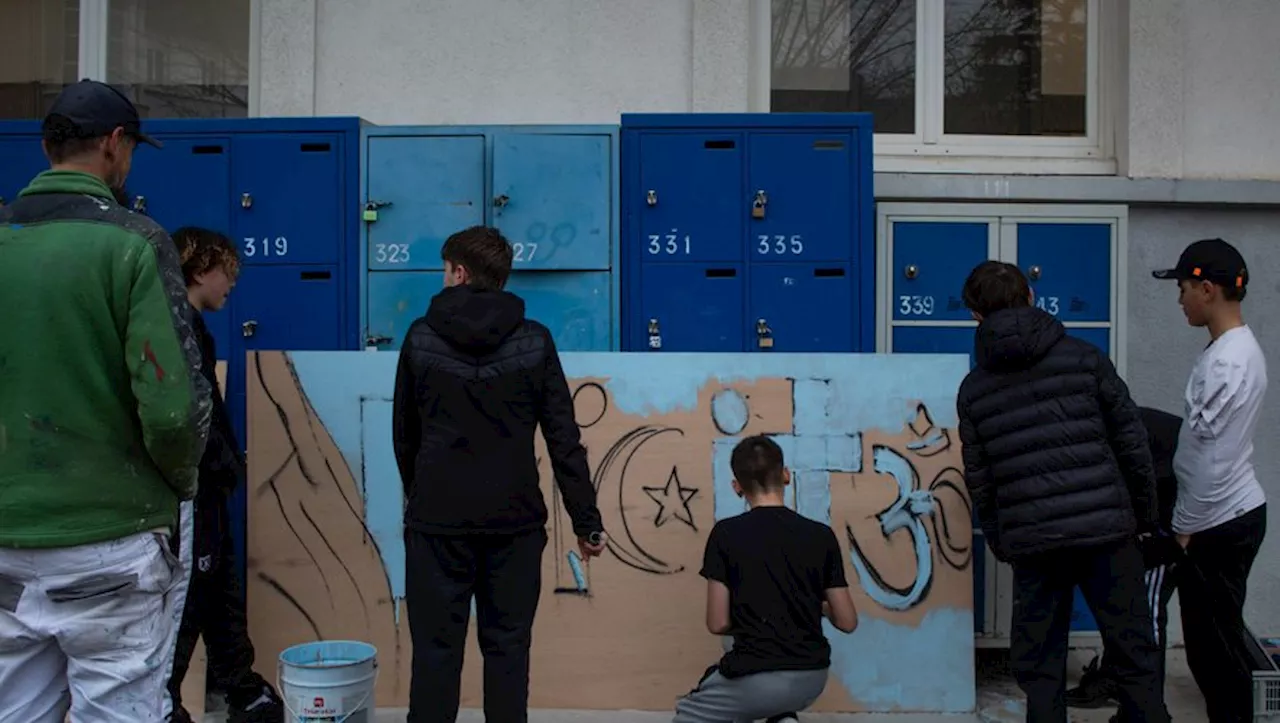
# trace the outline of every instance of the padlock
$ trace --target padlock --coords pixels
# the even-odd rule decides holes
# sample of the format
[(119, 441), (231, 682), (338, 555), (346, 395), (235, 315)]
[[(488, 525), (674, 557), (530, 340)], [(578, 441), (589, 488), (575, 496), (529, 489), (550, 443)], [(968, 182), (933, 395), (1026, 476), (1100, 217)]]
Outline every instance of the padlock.
[(765, 319), (762, 318), (757, 321), (756, 331), (758, 348), (763, 349), (772, 349), (774, 342), (771, 331)]
[(657, 350), (662, 348), (662, 344), (658, 321), (656, 318), (651, 318), (648, 323), (648, 348)]
[(753, 219), (765, 219), (765, 207), (767, 203), (767, 197), (765, 191), (759, 189), (755, 195), (752, 205), (752, 215)]

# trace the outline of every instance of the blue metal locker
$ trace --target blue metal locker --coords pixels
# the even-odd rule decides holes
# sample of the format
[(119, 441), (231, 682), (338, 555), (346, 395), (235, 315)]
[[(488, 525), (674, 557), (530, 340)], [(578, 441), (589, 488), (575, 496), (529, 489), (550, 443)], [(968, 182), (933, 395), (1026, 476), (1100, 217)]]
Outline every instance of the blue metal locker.
[[(612, 345), (611, 311), (609, 306), (612, 284), (609, 272), (515, 272), (508, 281), (506, 289), (526, 300), (526, 316), (544, 324), (550, 329), (558, 349), (610, 349)], [(443, 273), (438, 271), (371, 272), (366, 282), (369, 308), (382, 310), (370, 319), (369, 334), (389, 339), (384, 348), (391, 351), (398, 350), (410, 325), (427, 312), (431, 298), (443, 288)]]
[[(234, 427), (245, 443), (245, 352), (251, 350), (358, 349), (358, 238), (361, 208), (358, 201), (359, 132), (364, 122), (356, 118), (152, 120), (143, 123), (148, 133), (164, 142), (165, 148), (138, 147), (127, 184), (134, 210), (146, 213), (171, 232), (182, 225), (206, 226), (227, 234), (238, 244), (242, 261), (241, 275), (225, 309), (205, 317), (227, 367), (227, 400)], [(0, 189), (19, 188), (43, 168), (39, 121), (0, 122)], [(232, 533), (241, 576), (244, 571), (244, 489), (232, 497)]]
[(623, 204), (622, 274), (626, 304), (622, 317), (624, 348), (629, 351), (716, 351), (851, 352), (874, 348), (874, 262), (871, 121), (869, 114), (623, 114)]
[(423, 314), (442, 283), (441, 248), (448, 236), (468, 226), (486, 224), (499, 228), (512, 243), (514, 255), (509, 290), (525, 298), (527, 315), (549, 326), (561, 351), (602, 351), (618, 349), (617, 303), (619, 282), (615, 275), (618, 217), (616, 197), (618, 157), (617, 128), (592, 126), (469, 126), (461, 127), (384, 127), (368, 129), (363, 138), (366, 150), (363, 180), (365, 216), (362, 261), (364, 344), (382, 350), (398, 349), (409, 324)]
[(905, 221), (893, 223), (893, 247), (890, 274), (893, 284), (892, 312), (894, 321), (969, 321), (973, 318), (963, 302), (962, 291), (966, 279), (972, 269), (989, 257), (990, 225), (985, 221), (966, 222), (956, 221), (944, 222)]
[(1030, 281), (1036, 297), (1037, 306), (1056, 316), (1064, 322), (1109, 322), (1111, 315), (1111, 270), (1113, 226), (1109, 224), (1019, 222), (1017, 226), (1017, 252), (1018, 264)]

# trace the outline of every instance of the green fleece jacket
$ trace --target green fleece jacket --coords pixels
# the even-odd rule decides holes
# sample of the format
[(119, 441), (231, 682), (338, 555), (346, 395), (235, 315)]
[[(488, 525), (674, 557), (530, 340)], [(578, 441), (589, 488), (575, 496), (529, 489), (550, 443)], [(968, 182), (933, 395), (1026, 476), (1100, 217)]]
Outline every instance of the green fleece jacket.
[(50, 548), (90, 544), (175, 525), (179, 500), (193, 497), (211, 409), (209, 385), (199, 370), (199, 357), (177, 253), (166, 233), (154, 222), (115, 203), (108, 188), (94, 176), (70, 171), (47, 171), (36, 178), (10, 206), (0, 207), (0, 470), (0, 548)]

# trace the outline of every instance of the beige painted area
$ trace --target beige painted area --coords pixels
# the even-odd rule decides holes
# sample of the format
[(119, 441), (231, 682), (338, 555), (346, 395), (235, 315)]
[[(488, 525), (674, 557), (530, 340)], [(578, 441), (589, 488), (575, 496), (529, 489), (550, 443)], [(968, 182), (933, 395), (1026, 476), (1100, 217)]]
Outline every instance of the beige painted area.
[[(697, 404), (673, 413), (640, 417), (613, 407), (601, 378), (570, 381), (599, 493), (599, 505), (614, 548), (585, 569), (589, 596), (555, 591), (576, 586), (566, 555), (575, 543), (539, 442), (544, 493), (554, 512), (544, 564), (543, 594), (534, 633), (530, 706), (541, 708), (669, 710), (722, 653), (721, 642), (704, 628), (705, 583), (698, 575), (706, 536), (713, 524), (712, 441), (721, 437), (709, 413), (711, 398), (722, 386), (711, 381), (699, 390)], [(380, 650), (379, 706), (407, 706), (410, 645), (403, 604), (391, 600), (381, 559), (364, 529), (361, 491), (334, 443), (300, 392), (283, 353), (250, 355), (250, 369), (261, 363), (262, 375), (248, 374), (249, 458), (248, 592), (250, 629), (257, 648), (258, 671), (272, 677), (279, 652), (287, 646), (320, 638), (367, 640)], [(848, 559), (850, 533), (888, 584), (909, 587), (916, 565), (907, 531), (884, 537), (876, 518), (898, 495), (895, 479), (870, 471), (874, 445), (888, 445), (908, 458), (925, 490), (946, 468), (959, 466), (958, 444), (943, 430), (945, 442), (909, 452), (907, 443), (936, 437), (923, 411), (914, 425), (889, 432), (870, 430), (862, 435), (865, 474), (832, 475), (832, 520)], [(960, 569), (944, 564), (935, 548), (935, 577), (923, 603), (902, 613), (885, 610), (861, 593), (852, 564), (846, 568), (862, 617), (913, 625), (929, 610), (942, 606), (967, 610), (972, 606), (971, 564)], [(732, 386), (748, 398), (751, 414), (745, 433), (789, 434), (792, 429), (791, 382), (783, 378)], [(947, 548), (958, 558), (973, 543), (964, 494), (935, 487), (935, 495), (953, 533)], [(463, 707), (480, 706), (480, 656), (471, 631), (464, 666)], [(862, 710), (834, 678), (814, 709), (832, 711)], [(867, 650), (868, 659), (887, 652)]]
[(205, 707), (206, 685), (207, 655), (203, 639), (199, 639), (196, 644), (188, 670), (184, 678), (181, 690), (183, 708), (197, 721), (203, 716)]

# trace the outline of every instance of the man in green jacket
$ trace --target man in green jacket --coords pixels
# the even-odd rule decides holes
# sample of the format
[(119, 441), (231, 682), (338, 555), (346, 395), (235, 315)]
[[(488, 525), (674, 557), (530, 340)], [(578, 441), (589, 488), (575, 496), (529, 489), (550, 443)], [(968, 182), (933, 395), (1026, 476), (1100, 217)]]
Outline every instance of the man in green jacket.
[(6, 315), (0, 327), (0, 721), (61, 722), (68, 711), (77, 723), (160, 722), (180, 611), (173, 610), (186, 576), (173, 551), (180, 501), (193, 498), (211, 410), (210, 387), (203, 376), (177, 253), (162, 227), (116, 203), (114, 190), (123, 187), (137, 142), (160, 145), (141, 132), (137, 111), (128, 99), (106, 84), (84, 81), (65, 88), (43, 124), (43, 147), (53, 169), (36, 177), (11, 205), (0, 208), (0, 306)]

